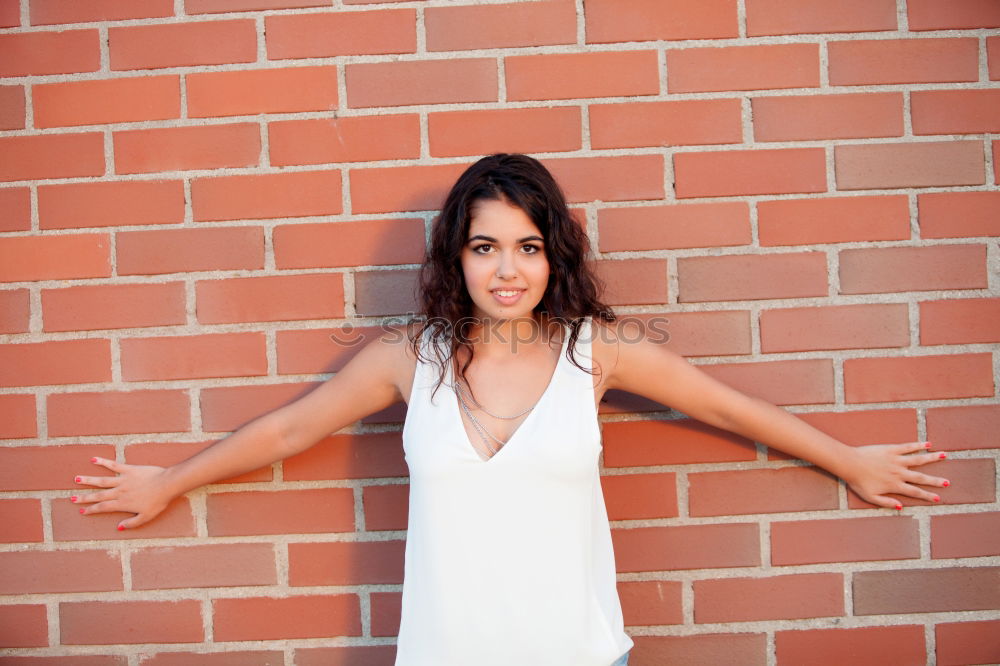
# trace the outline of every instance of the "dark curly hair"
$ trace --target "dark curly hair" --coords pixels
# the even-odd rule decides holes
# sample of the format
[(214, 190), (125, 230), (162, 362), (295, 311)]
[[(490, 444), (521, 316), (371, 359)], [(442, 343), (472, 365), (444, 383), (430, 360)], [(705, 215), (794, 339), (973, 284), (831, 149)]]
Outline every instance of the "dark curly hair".
[[(567, 348), (568, 358), (578, 367), (593, 374), (577, 361), (574, 353), (581, 325), (587, 316), (610, 322), (615, 320), (614, 311), (600, 300), (601, 284), (586, 261), (590, 246), (585, 232), (569, 213), (562, 191), (548, 170), (536, 159), (521, 154), (494, 154), (478, 160), (461, 175), (449, 193), (440, 214), (434, 221), (428, 250), (419, 276), (421, 307), (426, 319), (412, 331), (411, 343), (418, 358), (438, 364), (441, 372), (435, 390), (444, 381), (446, 364), (451, 362), (460, 347), (468, 348), (469, 358), (458, 371), (463, 379), (472, 359), (473, 347), (468, 335), (473, 324), (473, 303), (466, 285), (461, 264), (461, 253), (467, 242), (473, 207), (480, 200), (504, 201), (523, 210), (541, 231), (546, 257), (552, 270), (543, 298), (534, 310), (535, 314), (546, 314), (550, 320), (568, 325), (570, 335)], [(427, 330), (439, 357), (430, 359), (421, 352), (420, 339)]]

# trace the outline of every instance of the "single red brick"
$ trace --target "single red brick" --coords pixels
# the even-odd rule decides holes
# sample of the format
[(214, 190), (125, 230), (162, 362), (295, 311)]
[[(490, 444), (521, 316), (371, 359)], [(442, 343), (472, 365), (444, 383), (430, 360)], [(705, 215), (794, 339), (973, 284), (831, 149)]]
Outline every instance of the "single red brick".
[(751, 101), (755, 137), (759, 141), (778, 141), (903, 136), (903, 97), (901, 93), (857, 93), (830, 95), (759, 97)]
[(526, 47), (576, 43), (576, 8), (573, 2), (565, 0), (544, 0), (540, 2), (510, 4), (428, 7), (424, 13), (427, 47), (428, 51), (447, 51), (475, 49)]
[[(1000, 164), (1000, 140), (995, 140), (997, 141), (992, 141), (992, 150), (993, 164), (995, 165)], [(1000, 169), (995, 169), (995, 178), (994, 182), (1000, 185)]]
[[(181, 497), (172, 501), (154, 521), (133, 529), (117, 530), (117, 525), (124, 519), (130, 517), (134, 514), (119, 512), (80, 516), (80, 505), (71, 502), (68, 498), (53, 500), (51, 506), (53, 539), (59, 542), (185, 537), (193, 537), (198, 535), (190, 502), (187, 498)], [(82, 489), (95, 490), (87, 486), (77, 486)], [(80, 471), (78, 463), (76, 471)], [(83, 470), (89, 474), (91, 470)]]
[(681, 0), (590, 0), (585, 9), (587, 43), (596, 43), (639, 41), (703, 39), (738, 37), (739, 27), (736, 2), (732, 0), (708, 0), (692, 5)]
[(7, 491), (71, 489), (80, 489), (79, 485), (74, 482), (75, 476), (84, 473), (90, 476), (107, 476), (111, 474), (105, 468), (87, 464), (92, 457), (116, 458), (114, 448), (109, 445), (82, 445), (60, 446), (51, 444), (43, 446), (0, 446), (0, 489)]
[(276, 332), (277, 364), (277, 374), (309, 374), (337, 372), (369, 342), (381, 336), (384, 332), (381, 327), (357, 327), (350, 322), (346, 322), (339, 327), (330, 329), (280, 330)]
[(273, 545), (261, 543), (233, 543), (178, 547), (142, 548), (131, 555), (132, 587), (137, 590), (200, 587), (218, 587), (268, 585), (276, 583), (275, 554)]
[(848, 0), (834, 6), (820, 0), (807, 0), (797, 3), (793, 9), (777, 0), (747, 0), (747, 34), (751, 36), (813, 33), (852, 32), (897, 30), (896, 6), (894, 0)]
[[(328, 666), (332, 664), (363, 664), (367, 666), (393, 666), (396, 658), (396, 645), (379, 645), (372, 646), (329, 647), (311, 648), (296, 648), (294, 652), (296, 666)], [(232, 666), (242, 666), (242, 664), (235, 664)], [(374, 599), (377, 593), (372, 595)]]
[(180, 76), (145, 76), (36, 85), (32, 87), (35, 126), (39, 128), (172, 119), (180, 117)]
[(1000, 28), (1000, 6), (990, 0), (951, 0), (946, 3), (933, 0), (909, 0), (907, 7), (909, 29), (913, 31), (930, 30), (982, 28)]
[(325, 118), (271, 122), (268, 126), (271, 165), (278, 166), (418, 158), (420, 153), (420, 127), (419, 116), (415, 114), (380, 115), (337, 118)]
[(675, 421), (632, 421), (608, 422), (603, 425), (604, 464), (609, 467), (633, 467), (640, 466), (720, 462), (750, 461), (756, 459), (756, 450), (750, 442), (739, 436), (691, 419), (683, 419)]
[(98, 29), (60, 31), (38, 31), (6, 34), (0, 35), (0, 77), (9, 77), (87, 72), (100, 70), (100, 38)]
[(148, 172), (254, 166), (260, 162), (260, 135), (258, 125), (250, 123), (211, 125), (132, 130), (114, 132), (115, 168), (120, 173), (144, 173)]
[(617, 570), (621, 572), (628, 572), (756, 566), (760, 563), (759, 531), (754, 524), (712, 524), (665, 527), (644, 527), (612, 530)]
[(880, 402), (896, 402), (908, 400), (937, 400), (955, 398), (993, 396), (994, 388), (991, 366), (992, 357), (988, 352), (960, 354), (907, 356), (886, 358), (868, 358), (846, 359), (844, 363), (845, 399), (847, 403)]
[(337, 12), (303, 13), (267, 16), (265, 20), (265, 28), (268, 58), (274, 60), (293, 58), (308, 58), (353, 55), (410, 53), (416, 52), (416, 13), (414, 9), (390, 9), (392, 10)]
[(189, 14), (222, 13), (274, 9), (299, 8), (319, 6), (329, 7), (329, 3), (324, 0), (185, 0), (185, 12)]
[(355, 273), (355, 307), (359, 316), (373, 316), (415, 313), (419, 307), (417, 300), (417, 270), (380, 270), (359, 272)]
[(771, 563), (775, 566), (880, 560), (915, 559), (920, 557), (920, 537), (916, 519), (911, 517), (892, 516), (867, 518), (771, 522)]
[(21, 604), (9, 605), (0, 606), (0, 647), (5, 648), (43, 647), (49, 646), (47, 612), (44, 604)]
[(905, 303), (891, 304), (872, 304), (833, 306), (817, 306), (761, 310), (760, 316), (761, 352), (766, 353), (839, 349), (856, 349), (890, 347), (905, 347), (910, 344), (909, 333), (908, 308)]
[(834, 401), (833, 388), (833, 368), (827, 360), (819, 359), (794, 360), (747, 363), (734, 363), (703, 365), (699, 368), (714, 378), (739, 390), (777, 405), (830, 403)]
[(682, 595), (682, 584), (677, 581), (633, 581), (629, 582), (619, 582), (617, 586), (626, 626), (641, 626), (683, 624)]
[(309, 67), (193, 73), (186, 76), (188, 113), (190, 117), (204, 117), (269, 113), (284, 113), (306, 111), (329, 111), (337, 107), (337, 68), (333, 66), (314, 66)]
[(20, 7), (19, 3), (11, 2), (0, 4), (0, 27), (17, 27), (21, 25)]
[(38, 209), (40, 229), (52, 229), (182, 223), (184, 218), (185, 200), (183, 182), (179, 180), (144, 180), (140, 181), (112, 181), (75, 183), (59, 185), (39, 185), (38, 190)]
[[(986, 41), (987, 47), (987, 55), (989, 74), (989, 80), (996, 80), (1000, 79), (1000, 35), (993, 37), (988, 37)], [(994, 163), (997, 163), (995, 159)]]
[(361, 636), (360, 601), (357, 594), (336, 594), (332, 595), (295, 596), (276, 598), (261, 597), (222, 599), (213, 600), (212, 607), (215, 641), (236, 641), (299, 638), (328, 638), (334, 636)]
[(892, 613), (919, 613), (941, 611), (966, 611), (995, 609), (1000, 602), (1000, 568), (994, 567), (963, 567), (957, 568), (892, 570), (888, 571), (860, 571), (853, 574), (854, 615), (878, 615)]
[(132, 70), (201, 65), (216, 65), (254, 62), (257, 58), (257, 40), (255, 21), (248, 19), (170, 23), (107, 28), (110, 57), (111, 70)]
[(105, 174), (103, 135), (97, 132), (22, 136), (9, 136), (0, 138), (0, 151), (5, 157), (0, 163), (0, 181), (35, 180), (91, 176), (101, 176)]
[(1000, 131), (1000, 91), (996, 89), (980, 90), (927, 90), (911, 92), (911, 108), (913, 131), (915, 135), (932, 134), (974, 134), (996, 132)]
[(273, 230), (273, 244), (276, 267), (280, 269), (403, 264), (421, 263), (424, 256), (424, 222), (419, 219), (393, 219), (324, 223), (279, 225)]
[(22, 657), (4, 657), (4, 666), (127, 666), (127, 656), (110, 656), (102, 655), (92, 656), (75, 655), (66, 657), (53, 656), (49, 657), (28, 656)]
[(904, 195), (882, 196), (823, 197), (819, 198), (761, 201), (757, 203), (759, 240), (762, 246), (800, 245), (819, 243), (834, 243), (858, 241), (907, 240), (911, 238), (908, 197)]
[[(125, 460), (128, 464), (169, 466), (190, 458), (216, 442), (212, 440), (199, 442), (171, 442), (167, 443), (149, 442), (126, 445), (125, 450)], [(273, 480), (272, 467), (270, 465), (256, 470), (213, 482), (214, 484), (241, 483)]]
[(193, 179), (191, 186), (193, 211), (196, 221), (312, 216), (338, 214), (342, 212), (341, 189), (341, 175), (339, 171), (303, 171), (297, 172), (231, 176)]
[(749, 209), (744, 202), (720, 202), (714, 203), (612, 208), (603, 208), (598, 211), (599, 247), (602, 252), (653, 250), (750, 244), (751, 240)]
[(827, 44), (829, 64), (829, 79), (831, 85), (866, 85), (900, 83), (922, 83), (974, 81), (978, 79), (978, 41), (974, 38), (938, 38), (930, 39), (869, 40), (833, 41)]
[(814, 44), (774, 44), (770, 45), (757, 45), (676, 49), (667, 49), (668, 91), (674, 93), (816, 87), (820, 86), (820, 66), (818, 45)]
[(822, 148), (789, 148), (691, 152), (674, 154), (675, 188), (677, 198), (693, 197), (823, 192), (827, 192), (825, 154)]
[(250, 376), (267, 374), (266, 342), (264, 332), (249, 332), (148, 338), (126, 338), (121, 340), (121, 364), (123, 381), (133, 381)]
[(918, 247), (898, 247), (847, 249), (841, 250), (839, 259), (840, 293), (849, 294), (980, 288), (987, 287), (986, 262), (986, 249), (985, 245), (965, 244), (949, 244)]
[(590, 121), (591, 143), (594, 148), (612, 148), (739, 143), (743, 140), (742, 134), (741, 105), (739, 99), (718, 99), (714, 100), (692, 100), (596, 105), (590, 105)]
[(667, 302), (668, 298), (667, 265), (664, 259), (626, 259), (628, 260), (603, 261), (597, 262), (594, 266), (597, 277), (604, 285), (604, 300), (611, 305), (640, 304), (658, 304)]
[(48, 414), (49, 434), (54, 436), (119, 434), (170, 432), (184, 432), (190, 428), (189, 398), (185, 390), (137, 390), (124, 392), (108, 391), (97, 393), (71, 393), (51, 394), (48, 399)]
[(682, 258), (677, 260), (677, 274), (680, 291), (678, 298), (680, 302), (717, 301), (824, 296), (828, 295), (827, 273), (825, 253), (817, 252), (799, 252), (763, 255), (736, 255)]
[(920, 302), (920, 345), (985, 343), (1000, 342), (1000, 298), (985, 298), (981, 299), (952, 299)]
[(260, 269), (264, 267), (264, 231), (261, 227), (240, 226), (190, 229), (177, 229), (125, 232), (118, 232), (116, 239), (117, 258), (116, 267), (119, 275), (144, 275), (168, 273), (246, 269)]
[(0, 217), (0, 232), (19, 231), (27, 231), (31, 229), (31, 214), (30, 191), (27, 187), (0, 188), (0, 210), (4, 210), (4, 215)]
[(438, 157), (490, 154), (503, 151), (536, 152), (556, 152), (577, 150), (581, 147), (582, 137), (580, 109), (574, 107), (560, 106), (556, 107), (441, 112), (428, 114), (428, 128), (430, 155)]
[(71, 287), (58, 289), (43, 289), (41, 295), (43, 318), (43, 331), (69, 331), (177, 325), (186, 323), (184, 284), (180, 281), (155, 284), (113, 284)]
[(856, 665), (881, 666), (925, 663), (926, 657), (923, 626), (914, 625), (838, 629), (785, 630), (775, 632), (777, 664), (809, 663), (818, 666), (838, 666), (848, 663)]
[(991, 557), (1000, 555), (1000, 512), (939, 515), (931, 517), (931, 553), (933, 558)]
[(0, 130), (24, 129), (26, 122), (25, 94), (23, 86), (0, 86)]
[(199, 642), (203, 640), (203, 621), (201, 615), (201, 602), (196, 599), (175, 601), (102, 601), (62, 602), (59, 606), (60, 632), (61, 643), (69, 645), (86, 645), (152, 643), (182, 643)]
[[(3, 543), (40, 542), (44, 540), (41, 506), (40, 500), (24, 498), (22, 499), (8, 499), (0, 500), (0, 524), (4, 525)], [(8, 646), (0, 639), (0, 645)], [(4, 626), (4, 622), (0, 621), (0, 627)]]
[(207, 497), (207, 521), (209, 536), (222, 536), (299, 533), (348, 532), (354, 530), (353, 494), (351, 488), (328, 488), (324, 489), (289, 490), (273, 492), (252, 491), (213, 493)]
[(811, 573), (757, 578), (732, 578), (694, 581), (695, 623), (703, 623), (794, 619), (843, 615), (844, 610), (843, 575), (838, 573)]
[(601, 481), (607, 508), (608, 515), (611, 520), (620, 520), (676, 517), (678, 513), (675, 475), (670, 473), (660, 474), (631, 474), (602, 476)]
[[(799, 413), (795, 416), (827, 434), (849, 445), (858, 446), (875, 443), (903, 443), (917, 441), (917, 417), (915, 409), (909, 409), (878, 409), (844, 412), (817, 412)], [(794, 458), (775, 449), (769, 449), (768, 458), (774, 460), (786, 460)]]
[[(748, 312), (735, 310), (714, 310), (716, 311), (673, 313), (667, 318), (663, 313), (638, 314), (629, 316), (630, 321), (639, 325), (643, 335), (655, 343), (668, 345), (671, 350), (688, 357), (750, 354), (750, 321)], [(606, 413), (613, 413), (612, 402), (606, 397), (615, 394), (612, 389), (601, 402), (600, 409)], [(634, 394), (618, 392), (620, 396), (632, 396), (627, 400), (632, 406), (639, 407), (638, 401), (645, 400)], [(638, 411), (659, 411), (653, 401), (645, 401), (652, 408)]]
[(635, 51), (509, 56), (505, 59), (507, 98), (511, 101), (564, 99), (645, 95), (657, 95), (660, 90), (657, 55), (655, 51)]
[[(89, 339), (54, 341), (31, 343), (10, 343), (0, 346), (0, 387), (90, 383), (111, 381), (110, 342), (106, 339)], [(54, 394), (49, 397), (54, 398), (59, 394)]]
[(171, 17), (174, 13), (174, 3), (170, 0), (142, 0), (138, 2), (134, 0), (92, 0), (86, 3), (75, 2), (74, 0), (30, 0), (30, 20), (32, 25), (37, 25), (111, 21), (133, 19)]
[(977, 663), (985, 664), (995, 660), (1000, 651), (1000, 620), (988, 620), (986, 621), (963, 621), (951, 623), (938, 623), (935, 628), (937, 665), (942, 666), (960, 666)]
[(69, 279), (95, 277), (107, 277), (111, 275), (110, 256), (110, 239), (108, 234), (68, 234), (64, 235), (47, 235), (0, 238), (0, 280), (12, 282)]
[(451, 58), (438, 60), (350, 64), (346, 66), (346, 82), (349, 108), (469, 102), (495, 102), (498, 98), (498, 77), (495, 60), (484, 58)]
[(921, 238), (957, 238), (973, 236), (1000, 236), (1000, 192), (982, 191), (970, 192), (944, 192), (921, 194), (917, 195)]
[(368, 486), (363, 488), (363, 498), (365, 529), (370, 531), (393, 530), (406, 530), (408, 515), (408, 494), (409, 486), (405, 484), (392, 484), (390, 485)]
[(315, 388), (319, 384), (291, 383), (284, 384), (206, 388), (202, 389), (200, 399), (203, 429), (207, 432), (229, 432), (267, 412), (289, 403)]
[(398, 167), (351, 169), (350, 176), (352, 208), (354, 214), (439, 210), (451, 186), (468, 165), (464, 164), (447, 164)]
[(338, 318), (344, 315), (343, 277), (338, 274), (301, 274), (289, 275), (197, 281), (196, 286), (197, 318), (200, 323), (231, 323), (253, 321), (273, 321)]
[(37, 550), (21, 550), (0, 553), (0, 591), (6, 595), (73, 592), (92, 592), (118, 590), (123, 589), (121, 560), (118, 555), (106, 550), (45, 551)]
[(933, 442), (935, 450), (961, 450), (995, 448), (995, 433), (1000, 431), (1000, 405), (968, 405), (962, 406), (928, 408), (926, 412), (927, 438)]
[[(165, 652), (149, 655), (144, 650), (142, 660), (142, 666), (189, 666), (196, 663), (200, 666), (274, 666), (283, 662), (283, 653), (278, 651), (246, 651), (228, 650), (224, 652), (207, 653), (203, 652)], [(187, 0), (189, 8), (192, 0)], [(206, 0), (212, 2), (219, 2), (219, 0)], [(270, 0), (272, 4), (276, 1)]]
[(813, 467), (788, 467), (779, 469), (762, 469), (696, 473), (688, 475), (689, 515), (694, 516), (733, 515), (835, 509), (838, 505), (837, 480), (825, 473)]
[(324, 439), (304, 452), (286, 459), (283, 463), (283, 478), (287, 481), (299, 481), (341, 479), (366, 479), (376, 477), (402, 477), (408, 475), (399, 432), (335, 435)]
[(309, 543), (291, 543), (288, 547), (289, 585), (296, 586), (386, 584), (402, 584), (405, 540), (388, 541)]
[(401, 614), (401, 594), (394, 592), (374, 593), (370, 594), (371, 602), (371, 631), (373, 636), (396, 636), (399, 630)]
[(30, 312), (29, 291), (26, 289), (0, 290), (0, 333), (12, 334), (29, 332)]
[(737, 663), (743, 666), (764, 666), (767, 662), (767, 638), (765, 634), (740, 633), (728, 634), (697, 634), (685, 636), (635, 636), (635, 646), (630, 653), (630, 660), (638, 664), (730, 664)]
[(35, 396), (19, 394), (5, 394), (0, 396), (0, 439), (9, 439), (32, 438), (37, 436)]
[(561, 186), (569, 202), (576, 203), (598, 200), (605, 201), (619, 201), (649, 199), (662, 199), (664, 195), (663, 180), (663, 158), (658, 155), (637, 155), (631, 156), (572, 158), (546, 160), (545, 164)]

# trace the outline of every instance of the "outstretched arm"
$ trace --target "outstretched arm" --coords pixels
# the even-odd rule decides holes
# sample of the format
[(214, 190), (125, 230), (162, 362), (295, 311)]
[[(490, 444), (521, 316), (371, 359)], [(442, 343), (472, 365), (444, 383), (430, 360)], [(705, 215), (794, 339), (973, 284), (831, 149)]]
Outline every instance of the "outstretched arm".
[(919, 486), (942, 487), (949, 485), (945, 479), (921, 473), (912, 468), (941, 459), (944, 454), (926, 453), (929, 443), (915, 443), (851, 447), (820, 431), (793, 415), (763, 400), (746, 395), (714, 379), (675, 353), (646, 339), (633, 342), (636, 336), (620, 335), (610, 355), (612, 361), (606, 387), (623, 389), (660, 402), (703, 422), (741, 435), (815, 464), (844, 479), (861, 498), (877, 506), (902, 508), (892, 494), (938, 502), (939, 496)]
[(157, 516), (173, 498), (202, 485), (260, 468), (304, 450), (325, 436), (369, 414), (384, 408), (401, 399), (402, 378), (406, 374), (408, 351), (405, 336), (397, 336), (390, 342), (386, 336), (367, 345), (335, 376), (295, 402), (260, 417), (191, 458), (168, 468), (128, 465), (105, 459), (94, 458), (93, 462), (116, 472), (117, 476), (77, 476), (78, 483), (103, 489), (77, 497), (76, 503), (87, 506), (81, 513), (125, 512), (136, 514), (118, 524), (120, 529), (139, 526)]

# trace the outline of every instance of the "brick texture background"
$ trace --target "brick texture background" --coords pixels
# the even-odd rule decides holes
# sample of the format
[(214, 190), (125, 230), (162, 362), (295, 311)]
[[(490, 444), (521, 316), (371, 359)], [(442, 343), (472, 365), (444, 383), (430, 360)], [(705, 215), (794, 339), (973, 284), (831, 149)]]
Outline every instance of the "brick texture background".
[(909, 501), (899, 516), (863, 504), (828, 474), (629, 394), (610, 395), (602, 410), (604, 488), (612, 520), (626, 624), (637, 642), (633, 664), (972, 664), (1000, 662), (1000, 504), (997, 497), (1000, 362), (1000, 2), (980, 0), (0, 0), (0, 664), (96, 666), (392, 664), (399, 612), (407, 482), (398, 405), (337, 433), (295, 458), (188, 494), (148, 527), (119, 534), (112, 516), (82, 519), (68, 498), (92, 455), (163, 465), (184, 458), (264, 411), (296, 398), (343, 365), (356, 349), (346, 342), (413, 308), (412, 284), (434, 212), (455, 175), (478, 156), (499, 150), (534, 153), (555, 172), (592, 241), (609, 300), (622, 315), (667, 317), (670, 347), (738, 389), (772, 400), (849, 444), (929, 440), (949, 457), (934, 470), (952, 481), (938, 506)]

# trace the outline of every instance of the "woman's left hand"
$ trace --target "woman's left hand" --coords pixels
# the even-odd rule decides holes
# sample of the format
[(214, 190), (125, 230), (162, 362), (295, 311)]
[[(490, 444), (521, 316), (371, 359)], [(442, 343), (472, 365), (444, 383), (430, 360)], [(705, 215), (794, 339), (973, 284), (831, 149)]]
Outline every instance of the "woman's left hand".
[(946, 479), (917, 471), (912, 468), (944, 459), (945, 453), (930, 453), (926, 451), (931, 445), (928, 441), (911, 443), (861, 446), (854, 449), (855, 459), (850, 472), (842, 474), (849, 487), (867, 502), (887, 508), (902, 509), (900, 501), (888, 495), (900, 495), (930, 502), (940, 502), (940, 496), (921, 487), (947, 487), (951, 484)]

